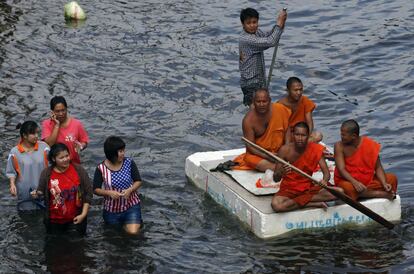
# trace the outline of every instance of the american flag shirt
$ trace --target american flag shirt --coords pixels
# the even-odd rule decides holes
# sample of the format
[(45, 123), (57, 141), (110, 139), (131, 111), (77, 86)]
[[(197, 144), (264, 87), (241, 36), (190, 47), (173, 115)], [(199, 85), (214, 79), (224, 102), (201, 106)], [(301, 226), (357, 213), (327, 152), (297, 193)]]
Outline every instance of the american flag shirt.
[[(113, 171), (108, 168), (103, 162), (99, 164), (95, 171), (94, 180), (94, 189), (102, 187), (102, 182), (105, 190), (114, 190), (120, 192), (132, 186), (135, 181), (142, 181), (137, 167), (134, 161), (130, 158), (125, 158), (123, 163), (121, 169), (117, 171)], [(117, 213), (125, 211), (131, 207), (135, 205), (141, 203), (137, 192), (137, 190), (130, 195), (128, 199), (121, 197), (118, 199), (112, 199), (111, 197), (107, 196), (104, 197), (104, 210), (109, 211), (107, 212)]]
[(259, 87), (266, 87), (266, 77), (264, 55), (264, 50), (265, 50), (271, 47), (277, 47), (279, 43), (279, 40), (283, 31), (279, 26), (275, 25), (270, 32), (264, 32), (259, 29), (253, 34), (247, 33), (244, 29), (240, 36), (239, 43), (239, 68), (241, 76), (240, 83), (241, 87), (245, 87), (253, 85), (257, 85)]

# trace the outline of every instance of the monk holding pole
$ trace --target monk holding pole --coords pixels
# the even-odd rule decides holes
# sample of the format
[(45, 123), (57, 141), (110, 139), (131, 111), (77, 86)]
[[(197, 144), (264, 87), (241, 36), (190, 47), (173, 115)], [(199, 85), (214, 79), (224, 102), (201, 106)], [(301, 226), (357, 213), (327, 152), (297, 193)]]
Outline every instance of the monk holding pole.
[(307, 173), (298, 168), (281, 158), (267, 150), (252, 142), (244, 137), (241, 138), (247, 145), (251, 146), (262, 153), (266, 155), (270, 158), (290, 168), (295, 172), (307, 178), (313, 182), (329, 192), (336, 197), (355, 209), (366, 215), (385, 227), (389, 229), (394, 229), (394, 224), (384, 218), (367, 207), (357, 201), (355, 201), (350, 197), (341, 191), (338, 191), (337, 188), (329, 187), (317, 180), (312, 177)]
[[(304, 207), (328, 207), (324, 202), (338, 199), (326, 189), (314, 184), (310, 179), (305, 177), (298, 173), (292, 171), (290, 166), (277, 162), (274, 173), (274, 181), (278, 181), (282, 179), (279, 191), (274, 196), (272, 200), (272, 208), (277, 212), (282, 212), (289, 211)], [(311, 176), (319, 164), (324, 177), (320, 183), (326, 186), (330, 178), (329, 170), (323, 155), (324, 147), (318, 143), (308, 142), (310, 130), (308, 125), (304, 122), (299, 122), (294, 126), (293, 131), (292, 142), (281, 147), (278, 153), (279, 157), (289, 162), (295, 167), (301, 170)], [(333, 187), (336, 191), (343, 192), (340, 188)]]

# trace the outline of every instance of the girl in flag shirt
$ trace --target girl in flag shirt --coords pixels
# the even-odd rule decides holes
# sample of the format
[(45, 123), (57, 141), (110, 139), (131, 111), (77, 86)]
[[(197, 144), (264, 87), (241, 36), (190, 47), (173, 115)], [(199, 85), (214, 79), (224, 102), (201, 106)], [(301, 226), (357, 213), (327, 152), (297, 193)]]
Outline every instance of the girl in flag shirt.
[(92, 186), (88, 174), (80, 165), (72, 164), (69, 155), (69, 150), (65, 144), (58, 143), (51, 146), (48, 158), (51, 166), (44, 169), (41, 173), (37, 190), (32, 191), (32, 197), (36, 198), (43, 195), (46, 208), (45, 213), (45, 222), (47, 233), (58, 233), (65, 232), (73, 228), (82, 235), (86, 233), (87, 220), (86, 218), (89, 210), (89, 206), (93, 195)]
[(97, 166), (94, 176), (93, 185), (95, 195), (104, 196), (104, 201), (103, 218), (106, 224), (111, 225), (122, 225), (125, 231), (130, 234), (138, 234), (142, 223), (140, 201), (137, 190), (141, 185), (141, 178), (137, 167), (134, 161), (130, 158), (125, 157), (125, 144), (121, 138), (114, 136), (106, 138), (104, 145), (104, 151), (106, 159)]

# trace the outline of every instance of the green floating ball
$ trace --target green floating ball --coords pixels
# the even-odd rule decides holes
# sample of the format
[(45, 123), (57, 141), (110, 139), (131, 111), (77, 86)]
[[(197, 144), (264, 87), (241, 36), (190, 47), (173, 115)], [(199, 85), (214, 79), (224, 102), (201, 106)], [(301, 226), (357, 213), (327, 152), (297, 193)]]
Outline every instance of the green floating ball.
[(66, 4), (65, 3), (64, 10), (64, 15), (67, 21), (68, 20), (84, 20), (86, 19), (86, 15), (84, 11), (76, 1), (73, 1)]

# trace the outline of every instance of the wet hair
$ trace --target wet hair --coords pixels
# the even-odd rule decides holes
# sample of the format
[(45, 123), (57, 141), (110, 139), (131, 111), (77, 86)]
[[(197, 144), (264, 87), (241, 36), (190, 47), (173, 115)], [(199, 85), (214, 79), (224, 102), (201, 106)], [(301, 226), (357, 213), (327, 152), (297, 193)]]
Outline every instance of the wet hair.
[(64, 97), (62, 96), (55, 96), (51, 99), (50, 103), (50, 107), (52, 111), (53, 111), (56, 105), (59, 104), (63, 104), (67, 109), (67, 103)]
[(56, 166), (56, 162), (55, 159), (58, 154), (63, 151), (67, 151), (69, 154), (69, 150), (68, 148), (65, 144), (61, 143), (57, 143), (53, 145), (52, 145), (49, 152), (48, 157), (49, 162), (50, 162), (52, 167)]
[(104, 145), (104, 152), (106, 157), (111, 163), (115, 163), (118, 158), (118, 151), (124, 149), (125, 149), (125, 143), (120, 137), (114, 136), (110, 136), (105, 140)]
[(286, 86), (288, 90), (289, 90), (293, 83), (299, 83), (303, 85), (302, 81), (297, 77), (291, 77), (287, 79)]
[(344, 121), (340, 127), (346, 129), (347, 132), (351, 134), (357, 134), (355, 135), (359, 136), (360, 130), (360, 128), (358, 124), (355, 120), (351, 119)]
[(39, 127), (36, 122), (32, 121), (25, 121), (23, 124), (19, 123), (18, 125), (17, 123), (16, 129), (20, 129), (20, 137), (23, 138), (24, 136), (25, 135), (34, 134)]
[(255, 9), (251, 8), (241, 9), (240, 17), (241, 23), (244, 23), (247, 19), (252, 18), (257, 18), (259, 21), (259, 14)]
[(302, 128), (306, 129), (306, 130), (309, 136), (309, 129), (310, 131), (308, 124), (306, 122), (302, 121), (297, 123), (296, 123), (293, 128), (294, 131), (297, 128)]

